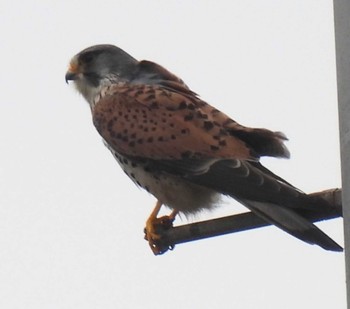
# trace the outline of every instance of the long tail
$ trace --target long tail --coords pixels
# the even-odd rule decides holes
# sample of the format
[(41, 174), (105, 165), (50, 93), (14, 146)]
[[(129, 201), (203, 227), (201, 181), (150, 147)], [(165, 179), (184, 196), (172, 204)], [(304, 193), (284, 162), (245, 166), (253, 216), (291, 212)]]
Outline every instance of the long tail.
[(281, 229), (297, 238), (310, 244), (314, 244), (318, 245), (326, 250), (343, 252), (343, 248), (326, 234), (313, 224), (293, 210), (276, 205), (267, 203), (263, 203), (254, 201), (240, 200), (241, 203), (271, 224), (273, 224)]
[(336, 251), (343, 251), (343, 248), (317, 227), (311, 222), (298, 213), (298, 209), (310, 211), (316, 211), (322, 209), (326, 209), (331, 207), (325, 200), (308, 195), (297, 189), (287, 182), (264, 167), (260, 163), (235, 160), (219, 161), (212, 165), (205, 174), (190, 176), (190, 180), (198, 184), (209, 187), (234, 198), (268, 222), (275, 225), (295, 237), (310, 244), (315, 244), (327, 250)]

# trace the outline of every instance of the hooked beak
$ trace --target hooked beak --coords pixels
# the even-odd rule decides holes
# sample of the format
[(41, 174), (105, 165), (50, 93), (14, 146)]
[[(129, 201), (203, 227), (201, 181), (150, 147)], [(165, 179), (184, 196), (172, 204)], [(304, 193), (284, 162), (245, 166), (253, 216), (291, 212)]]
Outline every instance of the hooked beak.
[(65, 76), (65, 80), (68, 85), (69, 80), (70, 81), (73, 81), (77, 79), (77, 74), (73, 72), (69, 71), (68, 71)]
[(73, 81), (78, 79), (80, 77), (78, 76), (80, 72), (79, 67), (75, 58), (73, 58), (70, 63), (66, 74), (65, 76), (65, 80), (68, 85), (69, 80), (70, 81)]

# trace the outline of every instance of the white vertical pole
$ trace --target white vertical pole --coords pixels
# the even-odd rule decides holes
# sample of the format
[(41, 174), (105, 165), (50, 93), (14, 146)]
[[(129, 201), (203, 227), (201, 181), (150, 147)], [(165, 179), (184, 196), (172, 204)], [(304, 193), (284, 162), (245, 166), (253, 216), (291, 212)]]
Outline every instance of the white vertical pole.
[(335, 37), (336, 45), (337, 79), (340, 131), (341, 156), (342, 174), (342, 197), (344, 224), (345, 252), (346, 271), (347, 295), (348, 308), (350, 308), (350, 0), (334, 0)]

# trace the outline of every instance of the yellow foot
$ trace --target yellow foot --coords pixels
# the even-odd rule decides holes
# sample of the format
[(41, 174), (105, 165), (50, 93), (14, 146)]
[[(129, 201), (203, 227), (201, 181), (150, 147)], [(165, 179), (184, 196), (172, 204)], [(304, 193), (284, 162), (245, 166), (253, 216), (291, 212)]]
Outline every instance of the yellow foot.
[(168, 250), (173, 248), (173, 246), (169, 244), (163, 235), (165, 231), (169, 229), (173, 226), (173, 222), (177, 213), (176, 211), (172, 212), (170, 216), (163, 216), (157, 219), (157, 215), (160, 209), (162, 204), (158, 201), (155, 208), (146, 222), (146, 226), (144, 230), (145, 235), (145, 239), (147, 240), (152, 251), (155, 255), (159, 255), (164, 253)]

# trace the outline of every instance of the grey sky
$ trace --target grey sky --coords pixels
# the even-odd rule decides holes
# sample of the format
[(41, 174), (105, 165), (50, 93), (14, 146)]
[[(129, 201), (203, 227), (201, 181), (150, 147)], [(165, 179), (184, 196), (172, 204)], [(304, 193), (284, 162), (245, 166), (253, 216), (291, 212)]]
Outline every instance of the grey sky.
[[(163, 65), (179, 76), (205, 100), (222, 110), (244, 125), (283, 131), (289, 138), (288, 146), (292, 155), (291, 160), (263, 160), (266, 166), (307, 193), (340, 186), (340, 176), (332, 2), (324, 0), (208, 1), (2, 1), (0, 5), (1, 68), (0, 79), (3, 94), (0, 106), (0, 139), (2, 143), (0, 154), (0, 308), (75, 308), (267, 308), (345, 308), (344, 254), (326, 252), (317, 247), (307, 245), (273, 227), (177, 246), (174, 251), (155, 258), (142, 238), (144, 222), (155, 203), (155, 198), (136, 188), (123, 173), (101, 141), (92, 124), (88, 106), (72, 87), (65, 84), (64, 75), (70, 58), (84, 47), (100, 43), (111, 43), (119, 46), (138, 59), (148, 59)], [(342, 219), (320, 223), (321, 228), (342, 244)], [(204, 213), (195, 220), (241, 211), (241, 207), (231, 200), (225, 200), (223, 208), (214, 213)]]

